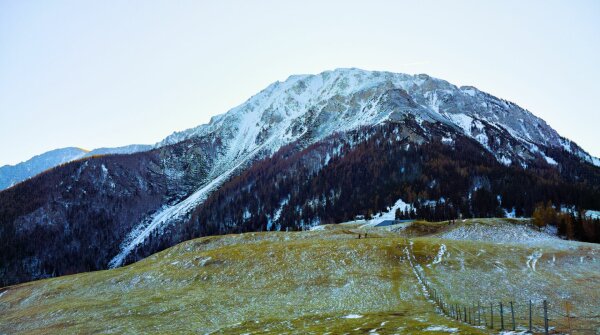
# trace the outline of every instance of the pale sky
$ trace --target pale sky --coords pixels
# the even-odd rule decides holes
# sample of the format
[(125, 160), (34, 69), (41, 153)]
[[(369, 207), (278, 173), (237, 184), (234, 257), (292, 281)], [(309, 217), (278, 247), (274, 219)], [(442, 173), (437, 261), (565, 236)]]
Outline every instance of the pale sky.
[(52, 149), (74, 145), (88, 149), (140, 143), (155, 143), (171, 133), (206, 123), (213, 115), (226, 112), (276, 80), (284, 80), (291, 74), (317, 73), (340, 67), (353, 67), (413, 74), (426, 73), (458, 85), (471, 85), (497, 96), (514, 102), (544, 119), (562, 135), (572, 139), (593, 155), (600, 156), (600, 111), (596, 101), (600, 96), (600, 1), (258, 1), (30, 1), (0, 0), (0, 165), (13, 164)]

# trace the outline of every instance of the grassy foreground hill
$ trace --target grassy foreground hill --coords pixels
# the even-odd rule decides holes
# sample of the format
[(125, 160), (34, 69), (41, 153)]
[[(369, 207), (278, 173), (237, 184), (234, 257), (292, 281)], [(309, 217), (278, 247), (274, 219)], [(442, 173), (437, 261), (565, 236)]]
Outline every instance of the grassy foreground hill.
[[(540, 317), (538, 302), (548, 299), (553, 313), (565, 313), (561, 305), (568, 301), (570, 315), (578, 318), (561, 320), (554, 316), (550, 327), (558, 331), (567, 320), (572, 328), (593, 329), (600, 326), (591, 316), (600, 312), (600, 245), (562, 241), (519, 222), (503, 219), (466, 220), (455, 224), (420, 222), (381, 228), (367, 227), (359, 223), (324, 226), (312, 231), (255, 233), (207, 237), (185, 242), (134, 264), (122, 268), (43, 280), (0, 289), (0, 334), (98, 333), (303, 334), (430, 334), (448, 333), (479, 334), (496, 332), (482, 326), (476, 327), (455, 320), (441, 313), (418, 278), (416, 272), (448, 303), (465, 304), (515, 301), (519, 319), (524, 315), (523, 303), (531, 299), (535, 302), (534, 319), (539, 327)], [(365, 231), (369, 238), (356, 238)]]

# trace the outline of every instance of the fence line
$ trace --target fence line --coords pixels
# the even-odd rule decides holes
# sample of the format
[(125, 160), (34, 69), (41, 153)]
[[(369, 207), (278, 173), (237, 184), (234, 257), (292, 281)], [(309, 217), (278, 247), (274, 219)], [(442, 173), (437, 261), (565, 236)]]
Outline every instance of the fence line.
[[(531, 300), (519, 303), (512, 301), (506, 302), (500, 299), (496, 302), (491, 302), (487, 305), (483, 305), (481, 301), (472, 302), (468, 304), (452, 302), (432, 287), (420, 269), (415, 264), (417, 260), (409, 248), (405, 246), (405, 252), (413, 272), (422, 286), (426, 297), (435, 304), (440, 313), (457, 321), (476, 327), (504, 331), (525, 331), (530, 333), (551, 334), (600, 334), (600, 315), (578, 315), (572, 313), (572, 305), (569, 301), (565, 302), (565, 311), (560, 311), (555, 305), (551, 306), (546, 299), (535, 303)], [(516, 309), (518, 314), (514, 313)]]

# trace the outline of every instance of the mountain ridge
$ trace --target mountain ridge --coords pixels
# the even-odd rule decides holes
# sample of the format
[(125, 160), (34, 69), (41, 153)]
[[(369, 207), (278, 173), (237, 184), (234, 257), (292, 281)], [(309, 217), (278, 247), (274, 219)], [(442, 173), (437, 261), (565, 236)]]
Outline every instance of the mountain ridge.
[(0, 191), (1, 191), (47, 170), (62, 164), (70, 162), (75, 160), (98, 155), (115, 154), (128, 154), (148, 150), (152, 148), (150, 145), (133, 144), (124, 146), (111, 148), (100, 148), (89, 150), (77, 147), (70, 147), (55, 149), (37, 155), (25, 161), (13, 165), (7, 164), (0, 167)]
[[(482, 91), (473, 86), (462, 86), (458, 87), (446, 81), (423, 74), (412, 75), (382, 71), (368, 71), (355, 68), (342, 68), (311, 75), (290, 75), (284, 82), (276, 81), (243, 103), (222, 114), (212, 117), (209, 123), (173, 133), (157, 144), (157, 146), (174, 143), (195, 136), (202, 136), (210, 131), (214, 131), (216, 127), (226, 119), (231, 120), (230, 114), (243, 114), (244, 110), (258, 103), (262, 103), (271, 98), (274, 93), (289, 94), (286, 98), (293, 99), (297, 98), (288, 93), (291, 88), (300, 89), (304, 82), (308, 82), (313, 86), (319, 82), (325, 86), (326, 80), (332, 78), (341, 80), (342, 84), (337, 88), (343, 92), (344, 85), (351, 86), (351, 81), (359, 78), (364, 82), (375, 81), (373, 86), (387, 82), (399, 87), (410, 94), (417, 94), (417, 104), (436, 113), (428, 115), (435, 117), (442, 115), (442, 121), (456, 124), (468, 133), (468, 123), (476, 123), (476, 119), (472, 120), (465, 119), (461, 110), (472, 110), (468, 117), (477, 116), (493, 124), (504, 126), (513, 136), (523, 141), (554, 146), (563, 146), (567, 151), (572, 151), (587, 161), (599, 166), (599, 159), (590, 155), (572, 141), (560, 135), (542, 119), (525, 109), (521, 108), (517, 104)], [(476, 99), (484, 106), (460, 101), (453, 105), (452, 101), (458, 92)], [(497, 122), (500, 114), (506, 120), (515, 113), (519, 114), (518, 122)], [(307, 107), (311, 105), (301, 100), (298, 107)], [(495, 116), (492, 112), (499, 113)]]
[[(230, 112), (243, 107), (253, 99), (259, 97), (264, 93), (271, 93), (281, 87), (297, 82), (311, 79), (315, 77), (355, 72), (356, 73), (368, 73), (394, 77), (415, 78), (421, 80), (431, 80), (445, 87), (449, 87), (472, 96), (477, 95), (489, 96), (500, 102), (504, 102), (510, 106), (514, 106), (534, 116), (531, 112), (518, 106), (517, 104), (501, 98), (497, 98), (490, 94), (480, 90), (474, 86), (464, 85), (459, 87), (448, 82), (425, 74), (416, 74), (412, 75), (385, 71), (368, 71), (356, 68), (339, 68), (334, 70), (327, 71), (317, 74), (302, 74), (290, 75), (286, 80), (274, 82), (246, 101), (227, 112), (213, 116), (208, 123), (180, 131), (176, 131), (153, 145), (143, 145), (135, 144), (112, 148), (100, 148), (89, 151), (74, 147), (55, 149), (35, 156), (26, 161), (12, 165), (8, 164), (0, 167), (0, 190), (4, 189), (29, 178), (36, 174), (59, 165), (73, 160), (101, 154), (125, 154), (143, 151), (179, 142), (194, 136), (202, 136), (215, 128), (210, 126), (218, 123)], [(558, 138), (552, 138), (555, 146), (560, 144), (567, 150), (573, 151), (582, 158), (596, 166), (600, 166), (600, 159), (589, 154), (570, 140), (559, 135), (554, 131)], [(31, 160), (60, 151), (64, 151), (78, 149), (82, 153), (73, 153), (68, 158), (56, 159), (39, 167), (31, 168)], [(427, 98), (432, 99), (425, 105), (439, 114), (439, 95), (432, 94)], [(465, 130), (469, 121), (459, 115), (450, 121), (454, 122)], [(542, 119), (536, 117), (544, 128), (553, 129)], [(512, 134), (527, 141), (519, 132), (511, 129)]]

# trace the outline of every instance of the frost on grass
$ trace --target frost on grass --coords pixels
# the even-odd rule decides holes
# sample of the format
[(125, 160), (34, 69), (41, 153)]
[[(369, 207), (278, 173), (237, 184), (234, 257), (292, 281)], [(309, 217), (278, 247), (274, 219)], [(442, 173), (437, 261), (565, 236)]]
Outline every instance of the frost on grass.
[[(548, 245), (504, 244), (462, 240), (445, 240), (429, 237), (407, 239), (399, 233), (369, 228), (369, 238), (359, 240), (353, 232), (360, 224), (331, 226), (319, 231), (252, 233), (202, 238), (185, 242), (127, 267), (52, 279), (15, 286), (0, 297), (0, 333), (30, 332), (60, 326), (68, 333), (253, 333), (333, 334), (352, 333), (354, 329), (381, 334), (419, 333), (430, 327), (458, 328), (457, 334), (482, 334), (481, 330), (461, 324), (439, 314), (420, 281), (421, 277), (440, 294), (458, 302), (483, 301), (518, 301), (547, 299), (551, 302), (570, 300), (578, 307), (572, 312), (590, 316), (597, 308), (600, 289), (595, 279), (600, 271), (600, 246), (573, 242), (569, 248), (560, 247), (560, 239)], [(538, 250), (534, 270), (526, 266), (528, 258)], [(446, 249), (440, 258), (442, 243)], [(16, 319), (28, 321), (15, 324)], [(428, 268), (434, 260), (440, 262)]]
[(454, 333), (458, 331), (458, 328), (452, 328), (445, 326), (430, 326), (422, 330), (424, 331), (441, 332)]
[(535, 250), (531, 255), (527, 256), (527, 261), (526, 263), (527, 267), (534, 271), (536, 271), (536, 264), (537, 262), (543, 254), (540, 250)]
[[(454, 229), (461, 232), (457, 239), (455, 230), (437, 235), (442, 237), (453, 236), (456, 240), (445, 240), (448, 251), (437, 266), (422, 267), (425, 276), (440, 294), (451, 298), (453, 303), (470, 304), (480, 302), (484, 304), (513, 301), (516, 305), (516, 315), (526, 317), (528, 300), (533, 300), (536, 310), (540, 310), (542, 301), (546, 300), (553, 304), (553, 309), (558, 310), (564, 309), (564, 300), (573, 303), (572, 314), (585, 315), (593, 315), (597, 309), (597, 301), (600, 297), (600, 285), (596, 279), (600, 269), (600, 245), (561, 240), (554, 237), (549, 238), (539, 237), (540, 232), (533, 230), (533, 237), (530, 242), (521, 237), (523, 232), (520, 227), (515, 231), (510, 229), (507, 237), (493, 237), (482, 233), (490, 228), (472, 227), (466, 222), (463, 229)], [(421, 250), (421, 264), (431, 263), (439, 252), (439, 244), (433, 239), (427, 243), (415, 243), (415, 250)], [(539, 319), (541, 314), (536, 312), (533, 317)], [(498, 243), (504, 239), (512, 243)], [(504, 233), (501, 227), (496, 234)], [(418, 251), (415, 257), (419, 258)]]
[(527, 244), (541, 242), (549, 242), (560, 241), (560, 238), (548, 231), (540, 231), (524, 223), (510, 223), (503, 220), (488, 219), (483, 222), (478, 222), (474, 220), (469, 223), (458, 225), (436, 235), (439, 238), (455, 240), (468, 240), (489, 242), (498, 243), (525, 243)]
[(432, 263), (427, 266), (429, 266), (440, 263), (442, 260), (442, 258), (446, 252), (447, 249), (445, 244), (441, 244), (440, 247), (439, 251)]

